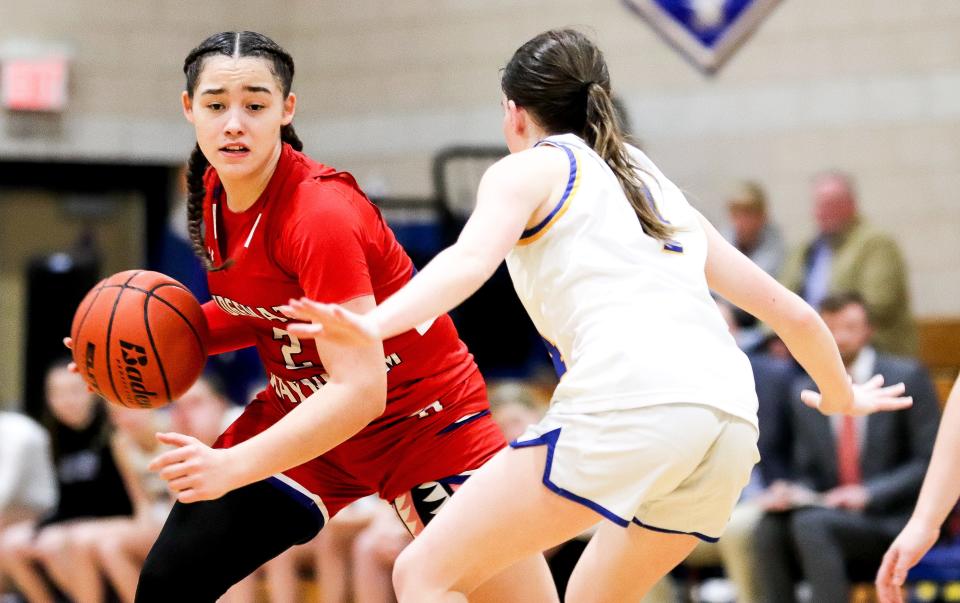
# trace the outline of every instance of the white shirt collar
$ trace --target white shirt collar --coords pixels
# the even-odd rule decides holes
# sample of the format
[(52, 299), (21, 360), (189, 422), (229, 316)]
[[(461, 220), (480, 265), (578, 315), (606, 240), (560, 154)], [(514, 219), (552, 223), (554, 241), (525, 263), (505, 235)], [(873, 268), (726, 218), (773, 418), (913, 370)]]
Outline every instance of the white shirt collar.
[(855, 383), (862, 384), (872, 377), (875, 372), (875, 366), (877, 354), (874, 348), (868, 345), (861, 349), (856, 358), (849, 368), (849, 373)]

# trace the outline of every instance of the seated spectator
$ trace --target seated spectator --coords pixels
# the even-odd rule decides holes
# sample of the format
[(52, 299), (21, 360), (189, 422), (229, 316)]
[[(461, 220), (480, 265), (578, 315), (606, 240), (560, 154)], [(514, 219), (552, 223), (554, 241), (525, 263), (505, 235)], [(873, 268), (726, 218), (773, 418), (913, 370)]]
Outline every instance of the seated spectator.
[(169, 406), (171, 430), (189, 435), (208, 445), (212, 445), (220, 435), (242, 412), (242, 408), (231, 403), (224, 391), (220, 379), (211, 373), (205, 373), (182, 397)]
[(354, 540), (352, 552), (353, 569), (352, 584), (355, 603), (392, 603), (395, 599), (392, 581), (392, 574), (394, 563), (402, 550), (412, 541), (412, 537), (392, 507), (386, 504), (378, 504), (374, 510), (371, 523)]
[(783, 264), (785, 256), (784, 241), (779, 228), (770, 220), (767, 208), (766, 195), (763, 189), (758, 183), (751, 181), (740, 182), (727, 201), (729, 224), (721, 228), (721, 234), (740, 251), (770, 275), (777, 277)]
[(856, 294), (842, 294), (823, 298), (820, 312), (835, 338), (843, 361), (852, 379), (859, 384), (875, 373), (883, 376), (888, 385), (903, 381), (914, 402), (910, 409), (862, 417), (824, 416), (800, 403), (800, 391), (815, 387), (810, 379), (802, 376), (793, 386), (792, 402), (794, 481), (776, 481), (759, 500), (768, 511), (756, 530), (757, 572), (761, 582), (762, 601), (781, 603), (795, 600), (795, 583), (799, 578), (810, 585), (812, 600), (818, 603), (848, 602), (851, 570), (870, 580), (885, 551), (908, 519), (930, 457), (939, 417), (939, 407), (932, 384), (922, 366), (914, 359), (890, 356), (876, 352), (870, 344), (872, 329), (865, 303)]
[(853, 291), (861, 296), (870, 312), (874, 329), (873, 345), (880, 351), (892, 354), (911, 355), (916, 354), (917, 332), (911, 313), (905, 262), (897, 243), (888, 235), (871, 226), (860, 217), (854, 184), (849, 176), (838, 172), (817, 175), (813, 183), (813, 212), (818, 232), (814, 238), (804, 243), (789, 256), (780, 277), (784, 285), (797, 293), (816, 309), (827, 295)]
[(90, 575), (88, 566), (75, 563), (69, 553), (70, 529), (79, 519), (124, 516), (131, 516), (131, 503), (113, 457), (109, 425), (103, 405), (88, 389), (82, 378), (68, 370), (67, 361), (54, 364), (48, 371), (45, 382), (47, 409), (50, 415), (51, 438), (60, 498), (53, 512), (39, 522), (26, 521), (7, 527), (0, 537), (0, 567), (13, 581), (18, 589), (33, 603), (46, 603), (54, 601), (54, 594), (40, 570), (41, 566), (55, 583), (69, 586), (67, 594), (77, 603), (103, 600), (103, 588), (99, 575)]
[[(6, 526), (22, 522), (35, 521), (55, 505), (57, 493), (48, 434), (41, 426), (27, 416), (14, 412), (0, 411), (0, 535)], [(5, 577), (0, 570), (0, 593), (5, 592)]]
[[(721, 227), (721, 234), (742, 253), (747, 256), (762, 269), (775, 278), (779, 275), (785, 256), (784, 241), (780, 230), (769, 217), (765, 192), (757, 182), (745, 181), (738, 184), (727, 199), (728, 223)], [(735, 335), (739, 347), (746, 351), (754, 351), (768, 335), (756, 318), (739, 308), (730, 307), (738, 327)]]

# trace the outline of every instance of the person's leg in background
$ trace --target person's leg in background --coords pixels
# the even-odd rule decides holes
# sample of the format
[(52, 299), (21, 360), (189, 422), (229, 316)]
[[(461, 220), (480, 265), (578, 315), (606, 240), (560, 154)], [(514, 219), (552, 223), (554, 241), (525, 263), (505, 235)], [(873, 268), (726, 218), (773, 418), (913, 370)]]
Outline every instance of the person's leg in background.
[(352, 565), (352, 550), (354, 541), (361, 531), (368, 526), (373, 517), (373, 508), (369, 499), (360, 499), (345, 508), (331, 520), (311, 546), (315, 552), (316, 568), (324, 603), (346, 603), (350, 600)]
[(132, 603), (134, 598), (141, 567), (146, 556), (157, 537), (162, 524), (140, 520), (133, 522), (125, 529), (109, 534), (101, 535), (94, 544), (97, 560), (105, 576), (120, 599), (124, 603)]
[(401, 551), (412, 541), (412, 537), (391, 507), (380, 504), (375, 511), (373, 521), (354, 539), (352, 551), (353, 571), (352, 580), (355, 603), (391, 603), (395, 600), (391, 575), (394, 564)]
[(766, 513), (761, 519), (754, 533), (756, 552), (754, 571), (760, 590), (759, 602), (767, 603), (790, 603), (795, 601), (796, 564), (795, 546), (791, 532), (790, 513)]
[(54, 596), (43, 577), (37, 570), (36, 561), (36, 553), (34, 544), (35, 532), (35, 525), (31, 520), (8, 526), (0, 536), (0, 568), (14, 583), (17, 589), (32, 603), (53, 603)]
[(759, 563), (755, 538), (755, 532), (763, 515), (762, 509), (754, 503), (744, 502), (737, 505), (734, 509), (724, 534), (716, 545), (724, 570), (736, 589), (739, 601), (760, 601), (760, 591), (756, 569)]
[(904, 524), (906, 520), (872, 517), (846, 510), (823, 508), (810, 508), (795, 511), (791, 519), (791, 530), (797, 549), (804, 577), (810, 583), (812, 599), (818, 603), (845, 603), (849, 602), (850, 580), (847, 571), (849, 562), (878, 567), (884, 553)]

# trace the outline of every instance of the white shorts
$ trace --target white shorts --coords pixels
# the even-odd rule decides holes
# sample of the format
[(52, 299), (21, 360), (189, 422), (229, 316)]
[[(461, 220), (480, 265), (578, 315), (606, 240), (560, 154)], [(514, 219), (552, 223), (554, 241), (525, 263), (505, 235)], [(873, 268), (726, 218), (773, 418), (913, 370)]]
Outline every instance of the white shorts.
[(628, 410), (616, 410), (590, 414), (568, 414), (552, 411), (510, 444), (514, 448), (543, 445), (548, 447), (543, 484), (558, 494), (588, 507), (625, 528), (632, 522), (650, 530), (690, 534), (711, 542), (719, 538), (759, 456), (756, 428), (745, 420), (711, 407), (694, 404), (664, 404)]

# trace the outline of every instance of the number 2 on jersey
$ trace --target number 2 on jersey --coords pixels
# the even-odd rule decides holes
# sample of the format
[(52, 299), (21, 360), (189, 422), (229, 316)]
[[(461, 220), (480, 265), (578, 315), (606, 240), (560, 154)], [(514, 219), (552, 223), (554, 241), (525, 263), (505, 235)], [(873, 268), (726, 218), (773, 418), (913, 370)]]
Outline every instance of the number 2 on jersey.
[(287, 369), (294, 370), (311, 367), (315, 365), (309, 360), (299, 364), (293, 359), (293, 356), (302, 352), (301, 344), (298, 338), (294, 335), (285, 330), (275, 327), (273, 329), (273, 336), (274, 340), (285, 340), (288, 342), (281, 346), (281, 350), (285, 363)]

